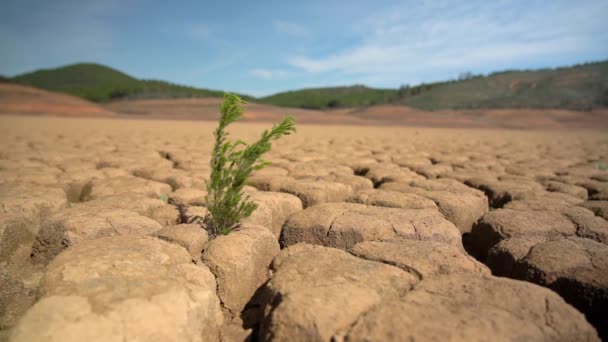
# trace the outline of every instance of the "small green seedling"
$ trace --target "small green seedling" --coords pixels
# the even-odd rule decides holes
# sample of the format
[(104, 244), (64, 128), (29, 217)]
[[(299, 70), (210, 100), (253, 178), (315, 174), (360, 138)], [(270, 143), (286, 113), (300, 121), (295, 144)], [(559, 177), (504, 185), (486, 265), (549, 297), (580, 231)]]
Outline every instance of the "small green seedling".
[(206, 200), (208, 212), (204, 219), (203, 224), (208, 231), (211, 238), (221, 234), (226, 235), (238, 227), (242, 219), (250, 216), (257, 207), (254, 202), (249, 201), (249, 197), (245, 197), (242, 190), (252, 172), (267, 167), (270, 163), (259, 158), (271, 149), (271, 141), (276, 140), (283, 136), (295, 132), (295, 119), (290, 116), (285, 117), (279, 124), (274, 125), (270, 131), (265, 130), (258, 141), (248, 144), (241, 140), (231, 142), (227, 140), (228, 134), (225, 129), (228, 125), (239, 120), (243, 114), (242, 104), (245, 102), (238, 96), (231, 94), (226, 94), (220, 107), (221, 114), (219, 124), (214, 133), (215, 141), (210, 163), (211, 169), (210, 179), (207, 183), (207, 191)]
[(168, 202), (168, 196), (164, 194), (162, 195), (160, 195), (159, 198), (162, 202), (163, 201), (166, 205)]

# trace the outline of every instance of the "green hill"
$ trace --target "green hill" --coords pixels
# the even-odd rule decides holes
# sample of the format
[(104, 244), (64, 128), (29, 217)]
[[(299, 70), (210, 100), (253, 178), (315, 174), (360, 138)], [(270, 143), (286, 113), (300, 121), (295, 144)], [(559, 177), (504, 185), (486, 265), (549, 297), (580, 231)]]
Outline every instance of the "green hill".
[(396, 90), (390, 89), (376, 89), (358, 85), (347, 87), (333, 87), (327, 88), (307, 89), (285, 92), (259, 99), (258, 102), (286, 107), (294, 107), (312, 109), (329, 109), (341, 107), (356, 107), (367, 106), (389, 102), (395, 98)]
[[(378, 104), (398, 104), (426, 110), (489, 108), (554, 108), (584, 110), (608, 106), (608, 60), (562, 68), (498, 72), (485, 76), (466, 75), (459, 80), (422, 84), (413, 87), (403, 86), (398, 89), (376, 89), (360, 85), (297, 90), (285, 92), (257, 99), (243, 95), (246, 100), (280, 106), (313, 109), (328, 109), (348, 107), (363, 107)], [(97, 102), (105, 102), (120, 99), (197, 97), (219, 97), (224, 92), (178, 85), (163, 81), (137, 79), (121, 72), (102, 65), (82, 63), (53, 69), (36, 71), (0, 81), (10, 81), (54, 91), (63, 92)]]
[(460, 80), (423, 84), (413, 87), (404, 86), (398, 89), (377, 89), (360, 86), (307, 89), (280, 93), (259, 99), (260, 102), (281, 106), (320, 109), (361, 106), (384, 103), (401, 104), (425, 110), (487, 108), (557, 108), (583, 110), (608, 106), (608, 61), (553, 69), (497, 72), (486, 76), (470, 76)]
[(82, 63), (46, 70), (40, 70), (14, 77), (13, 80), (19, 83), (52, 91), (63, 92), (97, 102), (104, 102), (120, 99), (156, 98), (199, 97), (220, 97), (224, 92), (177, 85), (163, 81), (137, 79), (114, 69), (98, 64), (88, 64)]
[(606, 97), (608, 89), (608, 62), (598, 62), (564, 68), (523, 71), (511, 71), (495, 73), (484, 77), (475, 77), (465, 80), (434, 85), (430, 91), (423, 92), (415, 96), (407, 96), (400, 98), (399, 102), (413, 107), (430, 110), (449, 108), (457, 109), (468, 108), (558, 108), (584, 110), (607, 106)]

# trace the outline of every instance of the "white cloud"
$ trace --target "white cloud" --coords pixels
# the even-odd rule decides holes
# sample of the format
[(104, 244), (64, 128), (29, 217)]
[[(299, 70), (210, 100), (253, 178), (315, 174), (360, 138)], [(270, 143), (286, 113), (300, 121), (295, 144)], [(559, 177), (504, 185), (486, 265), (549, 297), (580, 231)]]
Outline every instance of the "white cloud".
[(456, 72), (503, 65), (507, 66), (535, 59), (550, 59), (556, 56), (572, 54), (585, 50), (597, 49), (598, 40), (608, 42), (608, 37), (604, 17), (608, 10), (608, 2), (584, 1), (573, 3), (562, 3), (552, 2), (528, 7), (511, 1), (446, 3), (426, 2), (398, 7), (372, 14), (361, 22), (357, 30), (362, 36), (359, 43), (330, 54), (313, 57), (305, 55), (296, 55), (286, 59), (289, 65), (310, 73), (321, 73), (336, 72), (344, 74), (359, 75), (361, 79), (395, 79), (399, 76), (412, 76), (437, 71)]
[(288, 71), (284, 70), (276, 70), (257, 68), (249, 71), (250, 74), (257, 77), (268, 80), (280, 80), (288, 78), (292, 73)]
[(167, 29), (168, 32), (175, 32), (178, 34), (184, 35), (194, 40), (213, 44), (219, 47), (226, 48), (234, 48), (235, 44), (228, 39), (224, 39), (217, 31), (212, 29), (206, 24), (197, 22), (196, 22), (191, 23), (181, 23), (175, 26), (169, 26)]
[(280, 20), (277, 20), (272, 23), (278, 32), (290, 35), (297, 36), (302, 36), (308, 34), (308, 29), (302, 25), (292, 22)]
[(188, 27), (187, 30), (188, 35), (192, 37), (192, 38), (204, 40), (208, 39), (212, 37), (212, 33), (210, 29), (206, 25), (198, 23), (197, 24), (193, 24)]

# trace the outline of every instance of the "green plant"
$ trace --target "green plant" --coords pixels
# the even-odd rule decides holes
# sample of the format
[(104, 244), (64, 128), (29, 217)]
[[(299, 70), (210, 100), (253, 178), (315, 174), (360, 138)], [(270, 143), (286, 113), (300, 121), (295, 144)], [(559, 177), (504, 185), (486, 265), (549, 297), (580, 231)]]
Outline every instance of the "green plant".
[(241, 140), (233, 142), (227, 140), (228, 134), (226, 127), (241, 118), (243, 113), (242, 105), (244, 101), (238, 96), (233, 94), (225, 94), (220, 109), (221, 114), (218, 126), (214, 133), (215, 141), (210, 162), (211, 170), (210, 178), (207, 184), (207, 191), (206, 200), (208, 212), (204, 219), (203, 223), (212, 238), (220, 234), (226, 235), (239, 226), (241, 219), (249, 217), (258, 206), (254, 202), (249, 201), (249, 197), (245, 197), (242, 190), (252, 172), (263, 168), (271, 163), (260, 159), (262, 155), (271, 149), (271, 141), (295, 132), (295, 121), (293, 117), (287, 115), (280, 123), (275, 125), (269, 130), (265, 130), (258, 141), (248, 144)]

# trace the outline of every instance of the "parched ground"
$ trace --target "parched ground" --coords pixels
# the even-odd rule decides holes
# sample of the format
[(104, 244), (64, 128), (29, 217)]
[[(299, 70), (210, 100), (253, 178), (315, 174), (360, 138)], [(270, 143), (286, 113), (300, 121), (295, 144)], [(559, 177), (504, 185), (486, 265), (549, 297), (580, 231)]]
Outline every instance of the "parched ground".
[[(208, 176), (214, 122), (30, 117), (2, 116), (0, 126), (0, 340), (23, 341), (242, 341), (248, 338), (267, 341), (364, 341), (445, 340), (539, 340), (594, 341), (607, 337), (608, 274), (608, 135), (592, 130), (529, 131), (395, 127), (298, 125), (298, 133), (277, 142), (266, 158), (274, 164), (253, 176), (246, 191), (259, 208), (234, 233), (211, 240), (199, 223), (206, 213), (204, 183)], [(234, 125), (232, 136), (252, 140), (270, 124), (247, 123)]]

